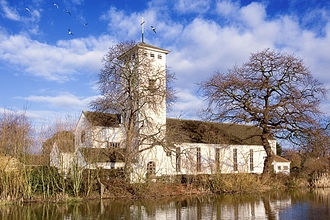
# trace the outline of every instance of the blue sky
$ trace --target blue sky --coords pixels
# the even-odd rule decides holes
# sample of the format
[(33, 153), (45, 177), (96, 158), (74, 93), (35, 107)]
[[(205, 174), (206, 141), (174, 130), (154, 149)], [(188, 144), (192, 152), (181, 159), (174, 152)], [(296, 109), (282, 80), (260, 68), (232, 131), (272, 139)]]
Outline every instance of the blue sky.
[[(146, 21), (145, 42), (171, 51), (167, 64), (176, 75), (175, 88), (179, 99), (168, 116), (189, 119), (199, 119), (198, 113), (204, 105), (202, 98), (198, 94), (198, 83), (207, 79), (216, 71), (224, 71), (234, 65), (241, 64), (248, 59), (250, 53), (269, 48), (295, 54), (302, 59), (312, 72), (314, 77), (323, 82), (326, 88), (330, 89), (330, 1), (299, 0), (287, 1), (282, 0), (266, 1), (244, 1), (180, 0), (176, 1), (166, 0), (143, 1), (128, 0), (0, 0), (0, 111), (25, 111), (33, 123), (44, 124), (67, 115), (78, 117), (81, 111), (88, 109), (88, 103), (99, 95), (96, 87), (97, 75), (102, 65), (102, 59), (110, 46), (122, 41), (131, 40), (140, 41), (140, 23), (142, 15)], [(330, 100), (322, 102), (322, 110), (330, 115)], [(151, 24), (157, 28), (157, 34), (152, 33)], [(69, 28), (74, 35), (68, 34)], [(69, 10), (71, 15), (64, 11)]]

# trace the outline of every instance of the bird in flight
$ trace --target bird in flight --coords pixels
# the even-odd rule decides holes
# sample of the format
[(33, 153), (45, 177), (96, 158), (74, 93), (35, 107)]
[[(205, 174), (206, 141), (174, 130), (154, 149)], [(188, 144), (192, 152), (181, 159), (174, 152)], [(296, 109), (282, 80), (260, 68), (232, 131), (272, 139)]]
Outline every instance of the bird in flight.
[(24, 9), (31, 14), (31, 12), (29, 8), (27, 7)]
[(68, 35), (72, 35), (73, 37), (73, 34), (69, 28), (68, 30)]
[(88, 24), (89, 23), (84, 23), (83, 25), (85, 28)]
[(71, 17), (71, 12), (66, 9), (65, 12), (66, 13), (68, 13)]
[(151, 27), (151, 28), (156, 35), (156, 28), (152, 26)]
[(59, 7), (54, 1), (53, 5), (58, 9)]

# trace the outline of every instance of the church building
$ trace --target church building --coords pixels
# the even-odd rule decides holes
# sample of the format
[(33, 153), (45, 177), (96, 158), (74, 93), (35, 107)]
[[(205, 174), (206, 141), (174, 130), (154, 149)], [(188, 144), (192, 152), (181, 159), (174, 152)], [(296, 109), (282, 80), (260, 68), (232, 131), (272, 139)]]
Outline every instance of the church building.
[[(154, 143), (150, 140), (142, 143), (140, 147), (146, 149), (138, 154), (133, 163), (131, 180), (135, 182), (143, 181), (147, 178), (158, 178), (162, 176), (228, 173), (262, 173), (266, 154), (259, 136), (261, 131), (258, 127), (246, 125), (190, 120), (166, 118), (166, 98), (158, 97), (157, 102), (158, 108), (154, 108), (149, 104), (145, 104), (138, 117), (142, 121), (146, 116), (150, 122), (148, 125), (140, 125), (141, 137), (146, 137), (151, 134), (158, 134), (153, 137)], [(98, 168), (111, 169), (120, 169), (125, 166), (124, 149), (125, 128), (122, 115), (98, 112), (83, 111), (78, 122), (74, 132), (75, 138), (75, 151), (80, 167), (92, 169)], [(141, 74), (141, 86), (146, 85), (150, 87), (158, 83), (159, 88), (166, 89), (166, 56), (170, 51), (143, 43), (140, 43), (126, 53), (122, 55), (120, 59), (125, 59), (140, 53), (150, 61), (154, 69), (158, 70), (157, 75), (161, 80), (154, 80), (153, 75), (147, 71), (142, 71), (145, 75)], [(290, 173), (290, 162), (282, 157), (276, 156), (273, 164), (276, 172)], [(276, 140), (271, 138), (269, 142), (274, 154), (276, 155)]]

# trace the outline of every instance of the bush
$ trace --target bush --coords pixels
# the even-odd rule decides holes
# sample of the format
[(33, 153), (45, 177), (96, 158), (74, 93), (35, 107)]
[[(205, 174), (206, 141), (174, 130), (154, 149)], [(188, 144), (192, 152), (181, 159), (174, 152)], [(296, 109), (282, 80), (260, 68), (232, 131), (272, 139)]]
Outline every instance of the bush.
[(44, 193), (44, 195), (54, 195), (60, 191), (61, 184), (61, 178), (63, 178), (59, 173), (57, 168), (48, 166), (38, 166), (40, 167), (35, 167), (32, 169), (31, 176), (31, 180), (32, 188), (35, 193)]

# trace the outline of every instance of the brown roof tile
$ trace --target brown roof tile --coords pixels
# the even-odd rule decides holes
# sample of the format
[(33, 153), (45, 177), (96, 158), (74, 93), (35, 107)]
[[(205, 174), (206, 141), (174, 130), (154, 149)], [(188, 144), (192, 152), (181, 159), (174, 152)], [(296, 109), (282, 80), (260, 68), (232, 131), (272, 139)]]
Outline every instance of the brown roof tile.
[(186, 143), (195, 143), (218, 144), (234, 144), (239, 145), (243, 144), (248, 145), (262, 145), (261, 137), (257, 136), (261, 134), (261, 130), (254, 126), (224, 123), (211, 122), (192, 120), (172, 119), (168, 118), (166, 122), (167, 122), (167, 127), (166, 131), (167, 135), (167, 139), (169, 142)]
[(274, 161), (277, 162), (290, 162), (290, 161), (284, 158), (277, 155), (274, 156)]
[(119, 114), (115, 114), (99, 112), (95, 112), (83, 111), (83, 113), (88, 121), (94, 126), (114, 127), (119, 127), (120, 121), (120, 116)]

